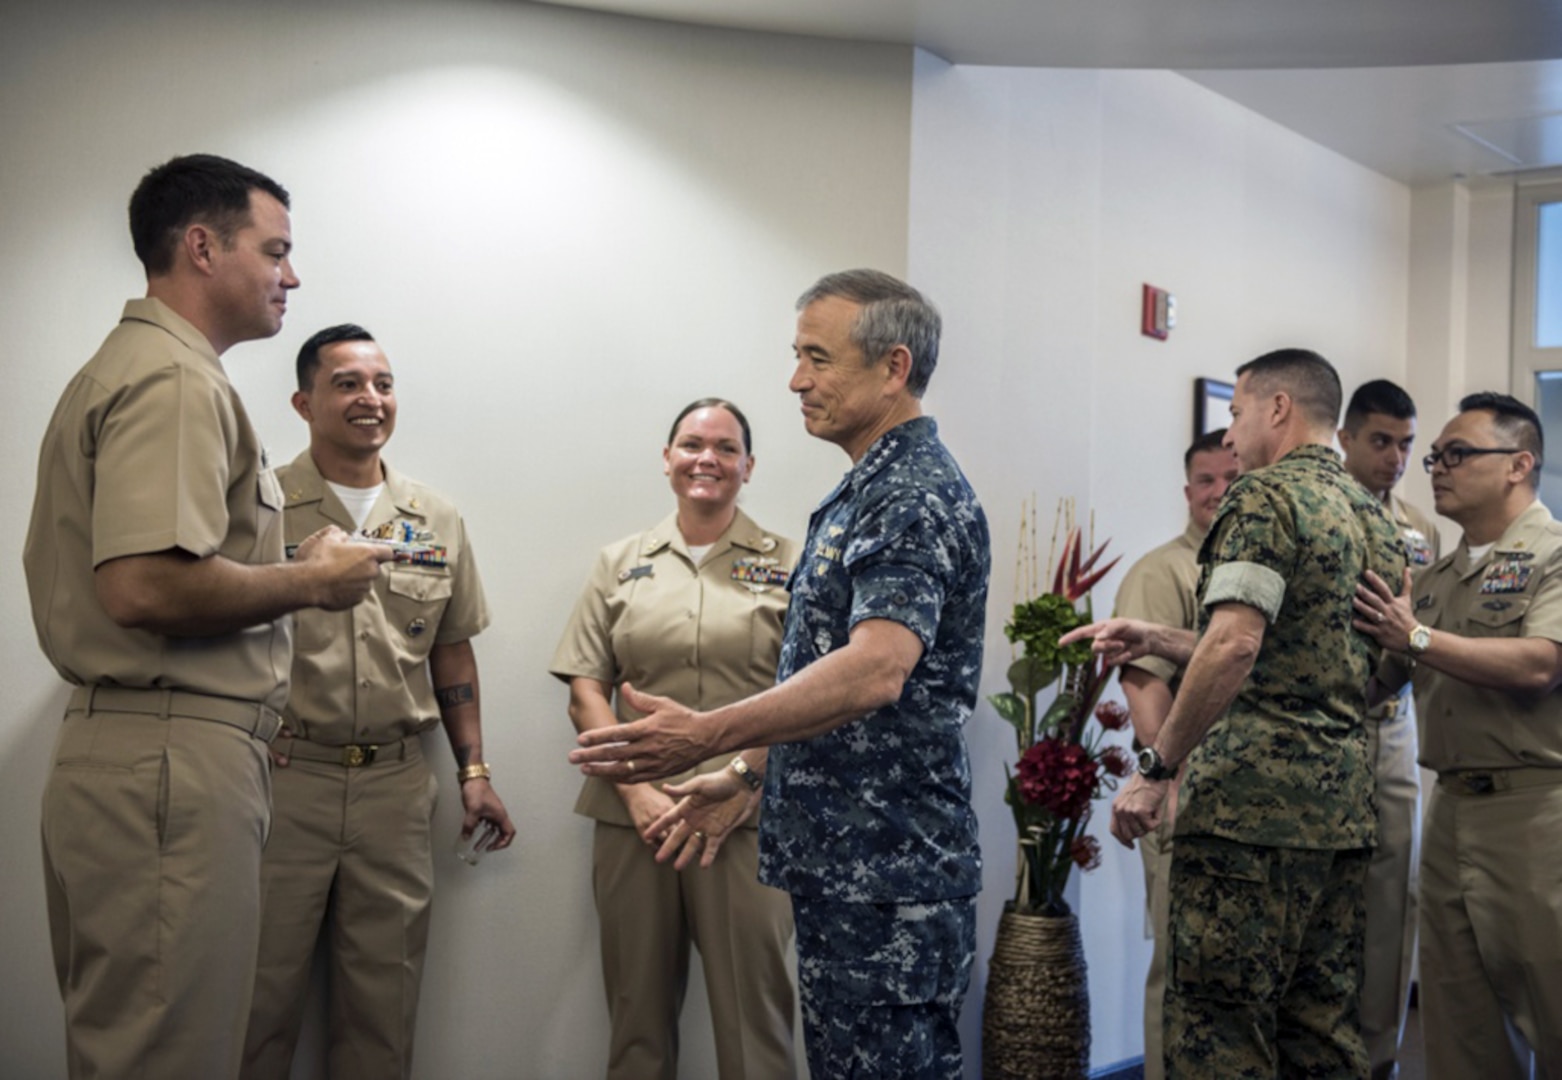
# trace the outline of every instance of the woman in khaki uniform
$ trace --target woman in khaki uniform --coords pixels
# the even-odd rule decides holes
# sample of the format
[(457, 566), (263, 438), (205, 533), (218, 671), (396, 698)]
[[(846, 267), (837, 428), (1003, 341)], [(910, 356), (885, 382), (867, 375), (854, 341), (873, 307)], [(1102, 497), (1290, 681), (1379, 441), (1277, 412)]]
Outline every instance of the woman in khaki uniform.
[[(570, 716), (579, 731), (634, 718), (614, 689), (627, 681), (642, 691), (669, 696), (696, 709), (712, 709), (767, 689), (774, 681), (788, 596), (786, 578), (798, 555), (794, 542), (760, 529), (736, 505), (754, 465), (748, 422), (734, 405), (705, 398), (686, 407), (675, 420), (663, 458), (678, 510), (654, 528), (604, 548), (553, 657), (550, 671), (570, 686)], [(678, 1025), (692, 942), (701, 954), (722, 1078), (793, 1078), (793, 986), (785, 966), (793, 934), (789, 897), (757, 882), (757, 831), (752, 819), (726, 837), (711, 868), (681, 871), (654, 859), (661, 838), (643, 838), (643, 829), (673, 805), (659, 784), (622, 784), (590, 777), (581, 792), (575, 812), (594, 818), (594, 893), (600, 921), (603, 971), (612, 1030), (607, 1075), (611, 1080), (672, 1080), (677, 1074)], [(686, 775), (728, 768), (732, 758), (723, 755)], [(741, 809), (757, 806), (757, 792)]]

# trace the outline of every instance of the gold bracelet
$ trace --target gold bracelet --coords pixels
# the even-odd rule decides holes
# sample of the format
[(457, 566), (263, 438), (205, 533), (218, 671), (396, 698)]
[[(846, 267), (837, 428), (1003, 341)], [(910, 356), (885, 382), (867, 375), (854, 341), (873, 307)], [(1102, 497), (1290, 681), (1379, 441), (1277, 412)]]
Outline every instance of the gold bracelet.
[(491, 780), (491, 770), (489, 765), (485, 763), (474, 763), (466, 766), (458, 771), (458, 781), (462, 784), (470, 780), (477, 779)]

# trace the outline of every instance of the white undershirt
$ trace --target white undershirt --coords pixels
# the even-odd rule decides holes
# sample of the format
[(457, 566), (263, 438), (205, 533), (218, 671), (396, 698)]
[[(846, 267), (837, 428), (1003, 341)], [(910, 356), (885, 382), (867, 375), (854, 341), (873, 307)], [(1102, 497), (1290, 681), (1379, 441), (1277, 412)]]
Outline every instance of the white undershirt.
[(696, 567), (701, 564), (705, 556), (714, 545), (712, 544), (706, 544), (697, 546), (689, 545), (688, 550), (692, 560)]
[(383, 482), (369, 488), (358, 488), (327, 481), (328, 486), (337, 496), (354, 520), (355, 528), (361, 529), (369, 513), (384, 487)]
[(1471, 565), (1473, 565), (1479, 562), (1495, 546), (1496, 540), (1489, 543), (1477, 546), (1469, 546), (1468, 551)]

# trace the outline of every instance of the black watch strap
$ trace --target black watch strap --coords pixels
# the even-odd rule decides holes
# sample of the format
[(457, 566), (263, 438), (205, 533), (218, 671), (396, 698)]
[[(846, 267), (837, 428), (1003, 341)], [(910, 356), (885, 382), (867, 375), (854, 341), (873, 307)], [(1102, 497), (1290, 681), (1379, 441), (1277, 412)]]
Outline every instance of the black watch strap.
[(1152, 781), (1162, 781), (1170, 779), (1175, 775), (1175, 769), (1169, 767), (1153, 747), (1144, 747), (1138, 754), (1138, 772), (1146, 779)]

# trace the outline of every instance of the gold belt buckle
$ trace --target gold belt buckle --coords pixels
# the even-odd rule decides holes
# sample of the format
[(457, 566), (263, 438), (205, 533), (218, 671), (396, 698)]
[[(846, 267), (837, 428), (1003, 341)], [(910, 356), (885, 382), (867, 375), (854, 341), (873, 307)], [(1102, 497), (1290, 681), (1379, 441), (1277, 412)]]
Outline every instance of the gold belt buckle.
[(373, 763), (378, 749), (378, 745), (350, 744), (343, 747), (342, 752), (342, 765), (350, 768), (365, 766)]

